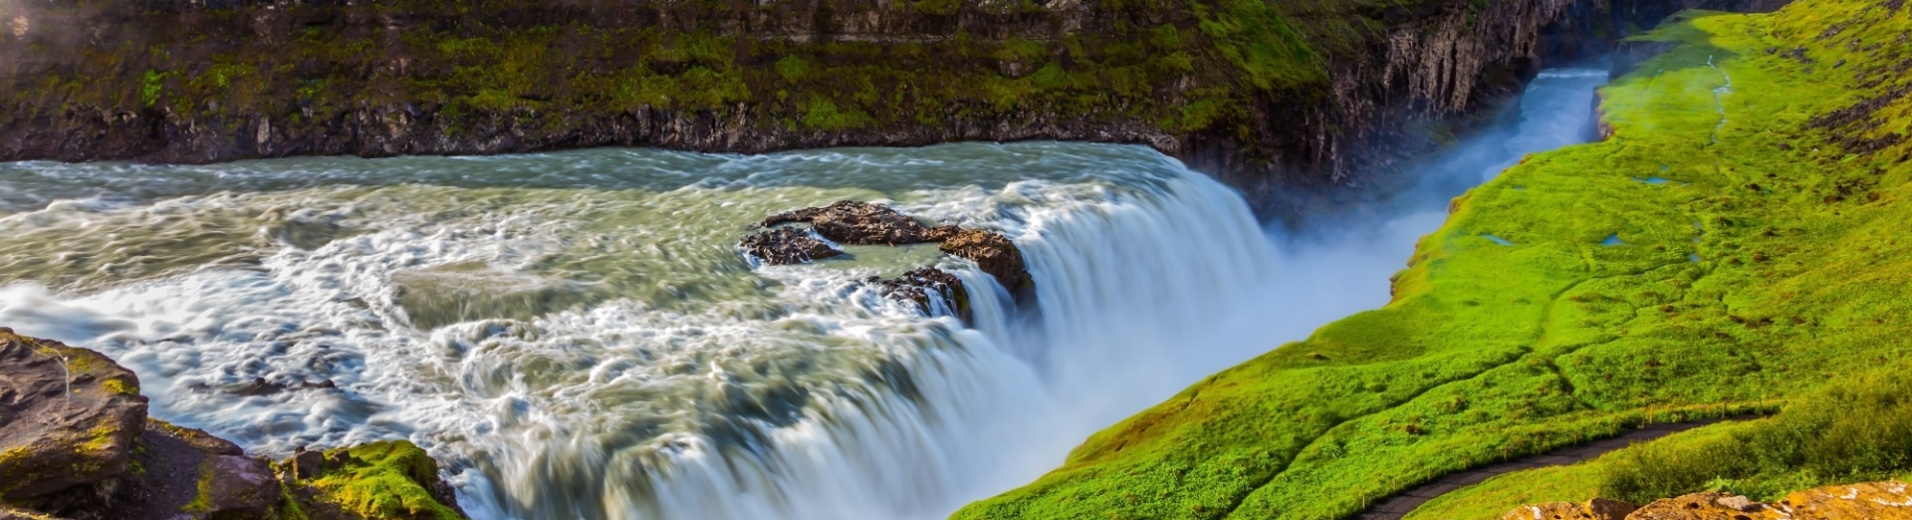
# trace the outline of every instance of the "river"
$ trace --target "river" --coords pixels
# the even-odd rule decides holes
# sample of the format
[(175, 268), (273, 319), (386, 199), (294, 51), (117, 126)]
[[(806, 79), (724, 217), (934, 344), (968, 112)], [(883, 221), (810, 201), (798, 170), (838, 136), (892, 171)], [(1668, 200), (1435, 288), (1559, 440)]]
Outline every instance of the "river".
[[(1519, 124), (1471, 140), (1423, 169), (1420, 189), (1379, 204), (1372, 217), (1296, 235), (1262, 229), (1237, 193), (1145, 147), (1070, 143), (956, 144), (910, 149), (841, 149), (744, 156), (619, 149), (492, 157), (300, 158), (196, 166), (0, 163), (0, 326), (100, 350), (139, 373), (154, 416), (216, 433), (264, 455), (398, 437), (418, 442), (442, 462), (466, 509), (476, 518), (940, 518), (964, 503), (1028, 482), (1054, 466), (1083, 438), (1215, 371), (1296, 339), (1340, 316), (1386, 304), (1388, 276), (1402, 267), (1416, 239), (1439, 225), (1445, 201), (1527, 153), (1575, 143), (1583, 136), (1598, 71), (1544, 72), (1522, 99)], [(795, 266), (760, 266), (741, 256), (736, 245), (764, 215), (842, 199), (881, 201), (924, 219), (1003, 231), (1025, 252), (1038, 292), (1022, 308), (970, 263), (942, 257), (933, 247), (850, 246), (848, 257)], [(972, 321), (933, 315), (884, 297), (861, 279), (933, 264), (958, 274), (972, 289)]]

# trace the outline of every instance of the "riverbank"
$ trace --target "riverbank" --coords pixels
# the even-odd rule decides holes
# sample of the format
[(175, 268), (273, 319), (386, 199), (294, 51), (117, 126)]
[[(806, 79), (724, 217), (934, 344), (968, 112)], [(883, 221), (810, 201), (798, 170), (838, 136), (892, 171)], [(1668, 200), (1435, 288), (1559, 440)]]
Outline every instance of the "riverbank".
[(956, 518), (1336, 518), (1354, 514), (1376, 500), (1446, 474), (1658, 423), (1764, 410), (1905, 355), (1906, 308), (1912, 245), (1896, 231), (1912, 208), (1901, 201), (1907, 196), (1904, 5), (1820, 0), (1797, 3), (1773, 15), (1692, 14), (1646, 39), (1675, 44), (1602, 91), (1601, 112), (1609, 139), (1535, 156), (1454, 202), (1448, 224), (1422, 241), (1410, 267), (1395, 277), (1393, 303), (1326, 326), (1313, 336), (1211, 377), (1170, 400), (1087, 439), (1065, 465), (1026, 487), (971, 505)]

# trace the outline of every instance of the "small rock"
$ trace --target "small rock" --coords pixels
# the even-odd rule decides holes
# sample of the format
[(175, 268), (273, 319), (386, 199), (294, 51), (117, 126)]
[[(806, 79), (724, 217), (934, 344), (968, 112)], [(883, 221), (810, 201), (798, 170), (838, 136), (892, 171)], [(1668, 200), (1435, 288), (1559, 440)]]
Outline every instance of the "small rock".
[(783, 227), (761, 232), (745, 238), (739, 245), (748, 254), (772, 265), (787, 265), (810, 262), (815, 260), (839, 256), (842, 252), (832, 247), (827, 243), (812, 236), (810, 232), (796, 228)]
[(839, 243), (858, 245), (899, 245), (939, 241), (941, 237), (916, 220), (887, 206), (860, 201), (844, 200), (823, 207), (803, 209), (771, 216), (759, 224), (766, 228), (788, 223), (808, 223), (823, 237)]

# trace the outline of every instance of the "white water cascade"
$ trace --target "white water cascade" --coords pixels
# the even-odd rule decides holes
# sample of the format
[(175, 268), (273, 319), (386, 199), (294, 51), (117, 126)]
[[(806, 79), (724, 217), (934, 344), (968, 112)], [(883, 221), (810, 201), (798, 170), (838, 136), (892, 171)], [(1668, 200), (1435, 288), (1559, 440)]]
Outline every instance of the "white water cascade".
[[(156, 416), (233, 439), (256, 453), (281, 456), (297, 445), (334, 446), (394, 437), (417, 441), (442, 462), (466, 510), (478, 518), (749, 519), (940, 518), (967, 502), (1028, 482), (1050, 468), (1087, 435), (1174, 393), (1201, 377), (1300, 337), (1329, 320), (1386, 302), (1386, 277), (1401, 266), (1414, 239), (1438, 225), (1441, 197), (1413, 198), (1340, 236), (1268, 237), (1235, 192), (1150, 150), (1127, 146), (1029, 143), (806, 152), (746, 157), (620, 149), (490, 158), (300, 159), (186, 167), (0, 163), (0, 230), (15, 238), (0, 248), (0, 326), (101, 350), (139, 374)], [(799, 266), (755, 267), (739, 257), (734, 244), (764, 214), (848, 198), (883, 201), (930, 220), (1002, 230), (1023, 250), (1038, 286), (1033, 308), (1017, 308), (989, 277), (930, 248), (849, 247), (852, 258)], [(1486, 153), (1466, 147), (1438, 169), (1471, 185), (1519, 154), (1573, 142), (1560, 130), (1584, 123), (1591, 78), (1553, 73), (1536, 85), (1553, 96), (1525, 108), (1536, 115)], [(973, 322), (930, 316), (882, 296), (860, 280), (935, 262), (956, 273), (971, 287)], [(264, 393), (231, 391), (257, 379), (284, 390)]]

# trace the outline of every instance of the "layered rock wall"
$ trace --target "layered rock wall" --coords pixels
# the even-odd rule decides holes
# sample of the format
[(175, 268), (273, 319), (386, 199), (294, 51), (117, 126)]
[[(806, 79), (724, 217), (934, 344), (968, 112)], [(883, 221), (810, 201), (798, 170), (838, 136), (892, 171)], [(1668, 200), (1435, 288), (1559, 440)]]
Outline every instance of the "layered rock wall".
[(1263, 209), (1304, 207), (1329, 187), (1364, 186), (1466, 124), (1451, 121), (1516, 92), (1565, 33), (1586, 40), (1618, 19), (1650, 27), (1662, 9), (1629, 8), (1620, 0), (1325, 0), (1312, 2), (1071, 0), (793, 0), (754, 2), (664, 2), (653, 0), (265, 0), (13, 0), (0, 8), (0, 160), (34, 159), (199, 162), (296, 155), (488, 154), (612, 145), (737, 152), (852, 145), (918, 145), (949, 141), (1055, 139), (1146, 144), (1245, 189)]

